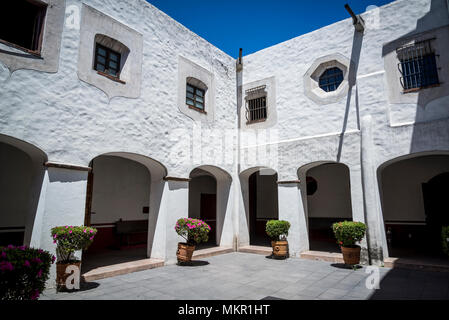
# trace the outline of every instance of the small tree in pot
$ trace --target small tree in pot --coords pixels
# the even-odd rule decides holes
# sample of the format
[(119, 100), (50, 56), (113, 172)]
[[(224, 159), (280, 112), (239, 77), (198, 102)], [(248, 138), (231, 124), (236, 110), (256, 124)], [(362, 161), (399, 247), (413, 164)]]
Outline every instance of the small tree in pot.
[(184, 243), (178, 243), (177, 258), (179, 262), (190, 262), (195, 249), (195, 245), (204, 242), (208, 242), (208, 235), (211, 229), (209, 225), (203, 221), (198, 219), (188, 218), (180, 218), (177, 222), (175, 228), (176, 233), (187, 241)]
[(333, 224), (332, 228), (338, 243), (340, 246), (345, 264), (350, 265), (356, 265), (360, 263), (360, 253), (361, 249), (357, 242), (361, 241), (365, 235), (366, 229), (366, 225), (361, 222), (344, 221), (342, 222), (338, 222)]
[(76, 258), (74, 254), (77, 251), (87, 249), (93, 241), (96, 234), (97, 230), (93, 228), (82, 226), (60, 226), (52, 228), (51, 233), (54, 243), (58, 245), (56, 249), (57, 255), (57, 290), (67, 290), (66, 283), (67, 278), (71, 275), (71, 272), (66, 273), (68, 267), (72, 266), (78, 269), (80, 272), (81, 268), (81, 261)]
[(269, 220), (266, 225), (266, 231), (267, 235), (271, 238), (272, 242), (271, 242), (273, 250), (273, 257), (278, 258), (288, 258), (288, 244), (287, 240), (288, 232), (291, 224), (287, 221), (279, 220)]

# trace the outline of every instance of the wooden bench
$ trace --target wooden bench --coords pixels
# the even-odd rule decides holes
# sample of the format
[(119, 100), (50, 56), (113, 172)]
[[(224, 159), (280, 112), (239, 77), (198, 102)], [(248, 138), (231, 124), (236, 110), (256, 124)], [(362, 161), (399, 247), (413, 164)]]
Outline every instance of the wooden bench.
[(126, 245), (131, 245), (147, 243), (148, 224), (148, 220), (130, 221), (120, 221), (115, 222), (116, 226), (115, 230), (117, 235), (119, 238), (119, 245), (121, 248), (124, 238), (126, 241)]

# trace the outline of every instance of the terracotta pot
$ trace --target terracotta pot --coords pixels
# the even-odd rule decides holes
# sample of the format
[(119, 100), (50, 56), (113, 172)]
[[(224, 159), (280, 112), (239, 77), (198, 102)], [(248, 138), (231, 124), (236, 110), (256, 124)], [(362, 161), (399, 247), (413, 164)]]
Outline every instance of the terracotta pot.
[(288, 242), (286, 241), (272, 241), (271, 244), (272, 244), (273, 252), (273, 256), (278, 257), (287, 257), (288, 255)]
[(195, 249), (195, 246), (193, 245), (189, 245), (186, 243), (178, 243), (177, 258), (179, 263), (180, 262), (190, 262), (192, 258), (193, 253)]
[(69, 290), (66, 286), (66, 282), (67, 278), (73, 274), (73, 271), (66, 273), (67, 267), (71, 266), (75, 266), (77, 267), (79, 271), (78, 276), (80, 276), (81, 268), (81, 261), (77, 261), (79, 262), (65, 263), (56, 262), (56, 269), (57, 275), (56, 279), (57, 285), (57, 289), (58, 291), (62, 291)]
[(356, 265), (360, 263), (360, 254), (361, 250), (360, 246), (352, 247), (345, 247), (341, 246), (341, 249), (343, 256), (344, 263), (348, 265)]

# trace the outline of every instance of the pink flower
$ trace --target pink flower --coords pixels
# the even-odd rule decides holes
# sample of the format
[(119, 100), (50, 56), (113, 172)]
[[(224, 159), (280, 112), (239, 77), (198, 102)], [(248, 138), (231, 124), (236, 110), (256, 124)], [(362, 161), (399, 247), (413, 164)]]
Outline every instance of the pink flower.
[(43, 272), (42, 269), (40, 269), (37, 274), (38, 277), (40, 278), (41, 277)]
[(92, 241), (94, 239), (93, 235), (90, 239)]
[(29, 261), (27, 260), (25, 260), (24, 265), (24, 266), (29, 267), (31, 266)]
[(70, 230), (69, 233), (70, 235), (72, 232), (72, 230)]
[(86, 229), (85, 228), (83, 232), (86, 233)]
[(31, 299), (33, 300), (37, 300), (37, 299), (40, 295), (39, 290), (34, 290), (36, 291), (32, 294)]
[(91, 228), (90, 233), (93, 233), (93, 230)]
[(53, 254), (52, 259), (52, 264), (55, 262), (56, 258)]
[(6, 252), (2, 251), (1, 256), (2, 258), (6, 258)]

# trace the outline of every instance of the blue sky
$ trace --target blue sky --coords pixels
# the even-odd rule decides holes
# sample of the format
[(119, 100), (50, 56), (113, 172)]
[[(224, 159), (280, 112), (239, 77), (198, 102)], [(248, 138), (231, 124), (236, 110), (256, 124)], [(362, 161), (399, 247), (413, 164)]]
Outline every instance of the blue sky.
[(246, 55), (298, 36), (349, 17), (343, 5), (348, 3), (356, 14), (364, 13), (367, 7), (371, 5), (380, 6), (392, 2), (392, 0), (316, 0), (312, 1), (298, 0), (146, 0), (185, 26), (231, 56), (237, 57), (239, 48), (243, 47), (243, 54)]

